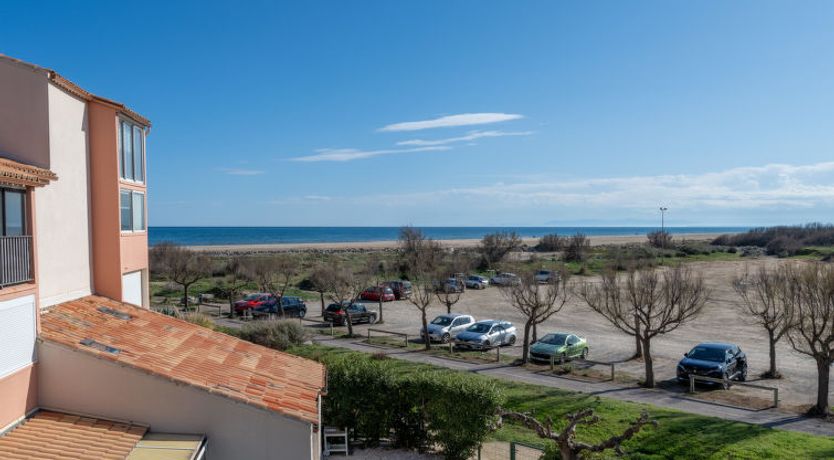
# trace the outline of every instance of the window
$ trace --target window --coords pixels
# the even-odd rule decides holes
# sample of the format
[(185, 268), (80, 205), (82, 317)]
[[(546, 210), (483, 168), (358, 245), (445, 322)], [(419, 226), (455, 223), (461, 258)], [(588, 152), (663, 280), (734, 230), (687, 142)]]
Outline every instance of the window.
[(22, 190), (0, 188), (0, 236), (20, 236), (25, 234), (25, 192)]
[(144, 182), (144, 131), (142, 127), (121, 119), (119, 127), (120, 141), (120, 178), (138, 182)]
[(145, 197), (144, 193), (128, 190), (121, 190), (120, 197), (120, 210), (121, 230), (126, 232), (133, 231), (143, 231), (146, 229), (145, 214)]

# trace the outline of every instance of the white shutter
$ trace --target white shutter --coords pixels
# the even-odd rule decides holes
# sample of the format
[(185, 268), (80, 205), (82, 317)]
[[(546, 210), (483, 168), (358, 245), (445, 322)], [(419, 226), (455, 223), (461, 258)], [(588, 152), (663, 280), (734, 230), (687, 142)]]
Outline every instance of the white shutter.
[(142, 277), (142, 272), (140, 271), (124, 274), (122, 278), (122, 302), (129, 303), (139, 306), (143, 306)]
[(0, 379), (34, 362), (35, 358), (36, 323), (35, 299), (33, 295), (0, 302)]

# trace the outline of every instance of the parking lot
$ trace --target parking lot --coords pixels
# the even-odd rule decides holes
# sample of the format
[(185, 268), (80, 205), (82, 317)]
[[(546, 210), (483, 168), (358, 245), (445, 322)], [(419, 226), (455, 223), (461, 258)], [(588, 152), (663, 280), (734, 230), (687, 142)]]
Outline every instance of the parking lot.
[[(691, 266), (704, 274), (707, 284), (712, 290), (712, 298), (699, 318), (667, 335), (656, 338), (651, 345), (657, 382), (671, 381), (675, 376), (675, 366), (684, 353), (699, 342), (728, 342), (738, 344), (747, 354), (749, 361), (749, 381), (756, 381), (768, 365), (768, 349), (765, 332), (740, 313), (731, 281), (735, 275), (760, 264), (779, 264), (777, 259), (759, 259), (746, 262), (717, 262), (695, 263)], [(539, 327), (539, 335), (557, 331), (574, 333), (587, 338), (591, 352), (588, 359), (618, 362), (617, 370), (639, 379), (643, 373), (643, 361), (626, 361), (634, 352), (634, 339), (620, 332), (576, 298), (572, 298), (562, 311)], [(761, 384), (779, 387), (782, 406), (798, 408), (815, 402), (816, 386), (816, 368), (813, 361), (793, 351), (785, 338), (777, 347), (778, 365), (785, 378), (778, 380), (763, 380)], [(477, 319), (505, 319), (517, 325), (520, 338), (523, 317), (504, 300), (498, 288), (491, 287), (484, 290), (467, 290), (452, 311), (473, 315)], [(420, 327), (419, 311), (406, 300), (384, 303), (384, 324), (372, 327), (417, 335)], [(521, 346), (502, 348), (502, 354), (521, 356)], [(445, 311), (445, 307), (437, 305), (430, 307), (429, 320)], [(573, 277), (572, 282), (594, 282), (595, 277)], [(364, 334), (367, 326), (357, 324), (356, 333)], [(364, 302), (370, 310), (377, 310), (376, 302)], [(310, 313), (319, 311), (316, 304), (308, 303)]]

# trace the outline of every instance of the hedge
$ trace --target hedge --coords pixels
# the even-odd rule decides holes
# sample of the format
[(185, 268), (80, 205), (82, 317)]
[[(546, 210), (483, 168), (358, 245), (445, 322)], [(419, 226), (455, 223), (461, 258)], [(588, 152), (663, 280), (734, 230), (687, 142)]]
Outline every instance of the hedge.
[(328, 374), (328, 393), (324, 405), (324, 418), (328, 424), (353, 428), (356, 437), (361, 438), (369, 445), (378, 445), (381, 439), (391, 439), (396, 447), (422, 450), (429, 446), (438, 447), (447, 459), (465, 459), (472, 455), (494, 427), (496, 411), (503, 401), (503, 396), (493, 381), (469, 375), (440, 370), (404, 375), (387, 359), (358, 358), (354, 356), (336, 356), (325, 360)]

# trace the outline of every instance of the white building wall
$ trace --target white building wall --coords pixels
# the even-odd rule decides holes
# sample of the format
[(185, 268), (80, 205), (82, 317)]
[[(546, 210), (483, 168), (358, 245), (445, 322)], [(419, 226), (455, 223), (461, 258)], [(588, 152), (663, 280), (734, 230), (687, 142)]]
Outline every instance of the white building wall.
[(35, 211), (38, 261), (38, 278), (40, 306), (45, 307), (89, 295), (92, 291), (91, 264), (91, 244), (88, 150), (86, 103), (72, 96), (50, 83), (48, 88), (50, 169), (59, 176), (57, 180), (35, 191)]
[(312, 431), (312, 425), (276, 413), (251, 406), (193, 387), (176, 383), (162, 377), (153, 376), (142, 371), (48, 342), (38, 344), (38, 387), (40, 407), (148, 424), (151, 431), (202, 434), (207, 436), (207, 458), (214, 460), (259, 459), (319, 460), (318, 435)]

